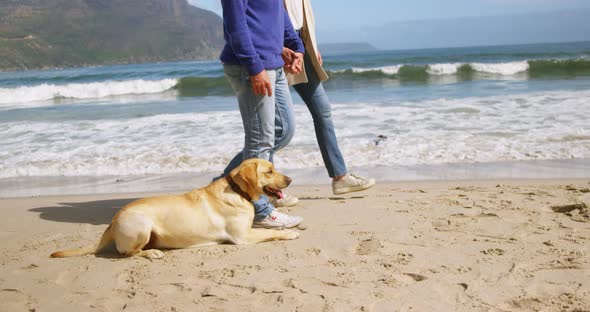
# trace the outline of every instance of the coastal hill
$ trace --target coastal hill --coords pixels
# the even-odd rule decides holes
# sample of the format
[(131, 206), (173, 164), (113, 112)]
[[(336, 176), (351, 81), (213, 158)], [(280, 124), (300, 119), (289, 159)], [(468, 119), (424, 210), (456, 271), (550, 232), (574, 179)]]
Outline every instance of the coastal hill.
[(191, 6), (184, 0), (2, 0), (0, 4), (0, 70), (16, 70), (126, 63), (139, 63), (184, 60), (209, 59), (217, 57), (223, 43), (222, 21), (219, 16), (211, 12)]

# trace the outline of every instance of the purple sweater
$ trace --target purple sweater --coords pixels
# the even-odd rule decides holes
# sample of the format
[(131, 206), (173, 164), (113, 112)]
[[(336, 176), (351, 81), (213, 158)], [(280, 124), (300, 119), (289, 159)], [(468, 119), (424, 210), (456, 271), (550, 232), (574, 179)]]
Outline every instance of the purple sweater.
[(266, 69), (274, 69), (282, 67), (284, 63), (281, 57), (283, 45), (297, 52), (304, 53), (304, 45), (294, 30), (289, 17), (283, 5), (283, 0), (221, 0), (223, 11), (224, 37), (226, 44), (219, 59), (224, 63), (242, 65), (247, 68), (249, 75), (255, 75)]

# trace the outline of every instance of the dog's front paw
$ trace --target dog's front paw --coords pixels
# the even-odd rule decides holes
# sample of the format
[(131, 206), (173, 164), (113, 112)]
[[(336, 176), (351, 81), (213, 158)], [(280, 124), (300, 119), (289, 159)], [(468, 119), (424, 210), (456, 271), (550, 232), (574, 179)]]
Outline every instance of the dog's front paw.
[(156, 249), (148, 249), (150, 250), (145, 250), (140, 253), (140, 256), (142, 256), (148, 259), (159, 259), (163, 257), (164, 255), (165, 254), (161, 251)]
[(296, 239), (300, 237), (300, 235), (298, 232), (291, 230), (283, 230), (283, 239), (287, 240), (291, 240)]

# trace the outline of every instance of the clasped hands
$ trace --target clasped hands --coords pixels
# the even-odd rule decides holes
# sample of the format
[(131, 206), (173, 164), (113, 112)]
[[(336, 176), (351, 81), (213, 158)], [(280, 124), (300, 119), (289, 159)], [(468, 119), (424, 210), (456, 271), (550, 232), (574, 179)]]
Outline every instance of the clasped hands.
[[(283, 69), (288, 73), (297, 74), (301, 73), (303, 66), (303, 54), (284, 47), (281, 55), (283, 59), (285, 64)], [(269, 77), (265, 69), (259, 73), (250, 77), (250, 81), (254, 92), (257, 95), (268, 96), (272, 96), (272, 89)]]
[(303, 59), (304, 55), (300, 52), (296, 52), (288, 48), (283, 47), (283, 51), (281, 55), (283, 60), (285, 64), (284, 67), (285, 71), (291, 74), (297, 74), (301, 73), (303, 66)]

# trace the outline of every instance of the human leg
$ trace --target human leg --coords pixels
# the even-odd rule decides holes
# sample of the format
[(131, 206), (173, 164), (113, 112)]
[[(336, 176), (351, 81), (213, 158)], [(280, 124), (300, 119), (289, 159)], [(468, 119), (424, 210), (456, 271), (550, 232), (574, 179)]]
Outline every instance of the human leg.
[[(268, 70), (272, 90), (274, 91), (272, 96), (262, 96), (255, 94), (251, 86), (248, 73), (244, 67), (235, 65), (223, 65), (226, 76), (237, 96), (245, 134), (244, 149), (234, 157), (223, 173), (228, 174), (244, 160), (251, 158), (261, 158), (271, 161), (275, 150), (275, 132), (277, 84), (277, 70)], [(255, 213), (254, 225), (268, 228), (277, 227), (296, 226), (304, 220), (300, 217), (290, 216), (274, 211), (274, 207), (267, 196), (263, 195), (254, 203)], [(287, 138), (289, 133), (284, 126), (279, 125), (284, 133), (280, 136)], [(286, 78), (279, 77), (279, 90), (282, 90), (281, 80)], [(283, 102), (284, 94), (279, 91), (278, 95)], [(283, 118), (281, 120), (290, 121)]]
[(308, 79), (308, 83), (297, 84), (293, 87), (305, 103), (311, 113), (314, 125), (316, 136), (324, 163), (330, 177), (333, 178), (342, 176), (346, 174), (347, 170), (342, 154), (339, 148), (334, 128), (334, 124), (331, 115), (331, 107), (329, 99), (322, 84), (315, 73), (310, 59), (307, 54), (304, 59)]
[(275, 95), (276, 99), (275, 104), (275, 141), (274, 152), (276, 152), (287, 146), (294, 136), (295, 130), (295, 118), (293, 108), (292, 98), (284, 70), (282, 69), (278, 69), (275, 84)]
[[(290, 142), (294, 135), (295, 129), (295, 120), (291, 95), (283, 69), (278, 69), (275, 76), (273, 93), (275, 100), (275, 134), (274, 146), (269, 154), (268, 160), (272, 162), (273, 158), (275, 152), (285, 147)], [(248, 158), (244, 156), (244, 151), (241, 151), (235, 155), (224, 170), (223, 175), (225, 176), (240, 164), (244, 160)], [(234, 90), (238, 93), (244, 91), (244, 87), (239, 83)], [(242, 113), (242, 105), (240, 105), (242, 116), (247, 116), (251, 113), (246, 109)], [(232, 86), (235, 84), (230, 82)], [(243, 128), (247, 128), (245, 124)]]
[[(243, 66), (225, 64), (224, 69), (225, 75), (229, 82), (237, 97), (244, 130), (244, 148), (230, 162), (224, 171), (224, 175), (228, 174), (244, 160), (251, 158), (259, 158), (270, 160), (274, 143), (274, 127), (275, 103), (274, 92), (272, 97), (257, 95), (255, 94), (250, 84), (248, 72)], [(263, 219), (272, 213), (274, 208), (270, 202), (268, 197), (263, 195), (258, 201), (253, 202), (255, 209), (255, 219)], [(271, 81), (272, 88), (274, 89), (274, 77), (276, 76), (274, 71), (268, 71)]]
[(348, 174), (346, 166), (341, 152), (339, 148), (331, 115), (331, 107), (330, 102), (322, 84), (313, 69), (313, 65), (307, 54), (304, 59), (308, 79), (308, 83), (299, 84), (294, 86), (296, 90), (306, 104), (312, 116), (317, 139), (324, 162), (329, 175), (333, 179), (332, 184), (333, 192), (338, 195), (353, 192), (365, 190), (373, 186), (375, 183), (374, 179), (368, 179), (355, 174)]
[[(245, 134), (244, 139), (244, 149), (240, 152), (243, 160), (251, 158), (260, 158), (270, 160), (273, 151), (275, 138), (275, 94), (269, 97), (255, 94), (251, 86), (248, 73), (245, 67), (237, 65), (224, 65), (225, 74), (237, 97)], [(268, 74), (271, 79), (271, 86), (274, 90), (274, 84), (276, 73), (274, 70), (268, 70)], [(237, 163), (240, 158), (236, 156), (230, 163)]]
[[(295, 131), (295, 118), (293, 108), (292, 98), (287, 79), (283, 69), (277, 70), (277, 78), (275, 87), (276, 101), (275, 126), (275, 144), (274, 153), (285, 147), (293, 138)], [(275, 199), (271, 202), (277, 207), (284, 207), (295, 206), (299, 201), (297, 197), (291, 195), (283, 194), (282, 198)]]

